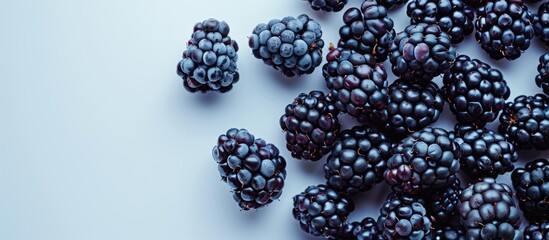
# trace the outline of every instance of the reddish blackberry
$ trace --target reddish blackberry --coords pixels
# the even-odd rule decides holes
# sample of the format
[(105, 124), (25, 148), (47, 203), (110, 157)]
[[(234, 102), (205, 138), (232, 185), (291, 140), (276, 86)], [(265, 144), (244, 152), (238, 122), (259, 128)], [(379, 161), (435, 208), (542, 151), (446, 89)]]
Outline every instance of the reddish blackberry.
[(537, 159), (537, 160), (527, 163), (525, 167), (516, 169), (512, 175), (512, 182), (519, 200), (519, 204), (526, 218), (531, 222), (541, 222), (549, 220), (549, 160), (545, 159)]
[(280, 197), (284, 183), (286, 173), (285, 169), (286, 165), (285, 159), (279, 155), (279, 151), (277, 147), (271, 144), (267, 144), (263, 139), (256, 138), (245, 129), (230, 128), (225, 134), (219, 136), (216, 147), (214, 146), (212, 153), (214, 159), (218, 164), (218, 169), (222, 179), (225, 182), (232, 188), (233, 197), (240, 207), (244, 210), (255, 209), (263, 207)]
[(330, 151), (332, 146), (337, 139), (337, 135), (339, 134), (340, 124), (337, 116), (339, 112), (332, 103), (330, 99), (320, 91), (312, 91), (308, 94), (302, 93), (290, 104), (286, 106), (284, 115), (282, 115), (279, 122), (282, 129), (285, 132), (286, 146), (294, 158), (308, 160), (317, 161)]
[(407, 194), (418, 194), (430, 190), (443, 188), (449, 186), (455, 182), (460, 168), (459, 161), (459, 148), (457, 144), (449, 138), (448, 133), (445, 129), (427, 127), (420, 131), (414, 133), (400, 142), (397, 146), (393, 147), (393, 155), (387, 162), (387, 169), (384, 174), (385, 181), (392, 186), (393, 190)]
[(322, 49), (325, 42), (321, 39), (322, 33), (320, 24), (303, 13), (296, 18), (289, 16), (282, 19), (274, 19), (266, 23), (257, 24), (249, 38), (249, 45), (255, 57), (263, 60), (264, 63), (280, 71), (287, 77), (312, 73), (317, 66), (322, 62)]
[(490, 177), (495, 178), (500, 175), (510, 172), (514, 169), (514, 164), (518, 159), (518, 154), (515, 150), (513, 145), (506, 140), (505, 137), (485, 128), (480, 129), (472, 129), (461, 134), (461, 136), (456, 138), (455, 141), (459, 146), (461, 153), (460, 161), (461, 165), (461, 170), (474, 178)]
[(510, 187), (504, 184), (498, 183), (492, 178), (484, 178), (483, 180), (464, 189), (460, 197), (460, 203), (459, 207), (460, 221), (466, 231), (466, 239), (522, 239), (522, 233), (519, 229), (521, 222), (521, 217), (512, 196), (513, 194)]
[(380, 211), (380, 215), (377, 221), (377, 228), (382, 231), (385, 239), (392, 240), (408, 239), (417, 240), (423, 239), (431, 233), (431, 222), (428, 217), (422, 200), (393, 193), (388, 197)]
[(477, 41), (485, 51), (489, 54), (491, 58), (498, 60), (504, 58), (511, 60), (518, 58), (522, 52), (529, 48), (531, 39), (534, 35), (533, 24), (534, 17), (523, 3), (523, 0), (491, 0), (477, 10), (477, 18), (475, 22), (476, 31), (475, 36)]
[(294, 207), (292, 212), (295, 219), (298, 220), (303, 231), (307, 232), (315, 236), (323, 236), (327, 238), (336, 238), (343, 233), (349, 213), (354, 210), (354, 205), (351, 200), (333, 190), (328, 188), (324, 185), (318, 185), (316, 186), (310, 186), (305, 189), (305, 191), (293, 197)]
[(507, 134), (509, 141), (514, 144), (518, 150), (535, 148), (537, 150), (544, 150), (549, 149), (549, 97), (542, 94), (538, 94), (534, 96), (526, 96), (522, 95), (515, 98), (514, 102), (508, 102), (505, 107), (500, 117), (500, 121), (499, 132), (502, 134)]
[(366, 121), (369, 113), (374, 109), (382, 109), (385, 105), (387, 97), (387, 74), (382, 64), (376, 63), (372, 55), (364, 55), (352, 50), (348, 50), (340, 48), (332, 48), (326, 57), (328, 62), (323, 67), (323, 75), (325, 78), (327, 87), (330, 89), (330, 94), (335, 101), (334, 104), (340, 111), (345, 112), (361, 121)]
[(456, 226), (446, 226), (442, 228), (438, 228), (434, 233), (433, 240), (465, 240), (465, 231), (463, 227), (458, 225)]
[(383, 180), (383, 173), (386, 169), (386, 161), (390, 156), (390, 152), (392, 145), (382, 132), (381, 133), (372, 128), (365, 126), (356, 126), (351, 129), (345, 130), (341, 132), (340, 140), (335, 143), (324, 167), (324, 175), (327, 180), (327, 186), (335, 190), (348, 195), (371, 189), (373, 185)]
[(472, 8), (465, 4), (460, 0), (411, 0), (407, 6), (407, 14), (411, 19), (411, 24), (421, 23), (438, 24), (442, 31), (447, 32), (450, 36), (452, 40), (452, 43), (456, 44), (463, 41), (464, 37), (472, 33), (473, 29), (473, 24), (474, 12)]
[(307, 0), (313, 10), (319, 11), (330, 12), (338, 12), (342, 10), (347, 3), (347, 0)]
[(431, 217), (433, 224), (439, 226), (446, 226), (451, 223), (454, 218), (458, 213), (459, 198), (462, 190), (459, 179), (456, 179), (454, 183), (446, 188), (438, 189), (433, 191), (429, 191), (421, 197), (425, 200), (425, 205), (427, 212)]
[(542, 222), (544, 223), (535, 224), (537, 223), (532, 223), (525, 229), (524, 234), (524, 239), (527, 240), (545, 240), (549, 239), (549, 222)]
[(459, 55), (452, 66), (449, 71), (444, 74), (443, 81), (444, 85), (442, 89), (444, 96), (450, 105), (450, 109), (455, 115), (457, 119), (460, 123), (473, 124), (479, 127), (483, 127), (488, 123), (494, 121), (499, 113), (505, 107), (505, 101), (509, 98), (510, 90), (500, 71), (492, 68), (487, 64), (477, 59), (472, 59), (465, 55)]
[(422, 85), (413, 83), (408, 83), (398, 79), (389, 86), (389, 96), (386, 107), (381, 110), (374, 109), (371, 114), (370, 117), (372, 123), (382, 129), (394, 139), (402, 139), (411, 133), (422, 129), (437, 121), (443, 109), (444, 103), (441, 92), (435, 82), (428, 82)]
[(187, 48), (183, 53), (182, 59), (177, 66), (177, 73), (183, 80), (183, 84), (186, 90), (190, 92), (203, 92), (214, 91), (223, 93), (232, 89), (234, 83), (238, 82), (239, 76), (236, 65), (237, 59), (238, 44), (228, 36), (230, 29), (226, 22), (211, 18), (195, 24), (191, 38), (187, 43)]
[(443, 73), (449, 69), (456, 56), (455, 48), (451, 44), (451, 38), (447, 33), (441, 30), (439, 26), (434, 24), (418, 23), (406, 27), (404, 31), (397, 34), (389, 49), (390, 54), (389, 58), (392, 65), (392, 70), (395, 75), (407, 81), (411, 81), (426, 82)]
[(383, 236), (382, 231), (377, 228), (377, 224), (375, 220), (373, 218), (367, 217), (366, 216), (361, 222), (356, 225), (353, 231), (353, 235), (354, 235), (356, 240), (384, 240)]
[(534, 17), (534, 32), (544, 44), (548, 47), (549, 47), (549, 2), (545, 2), (539, 6), (537, 14)]
[(549, 52), (546, 52), (546, 53), (539, 57), (539, 64), (537, 67), (538, 74), (535, 79), (537, 86), (541, 88), (545, 94), (549, 95)]

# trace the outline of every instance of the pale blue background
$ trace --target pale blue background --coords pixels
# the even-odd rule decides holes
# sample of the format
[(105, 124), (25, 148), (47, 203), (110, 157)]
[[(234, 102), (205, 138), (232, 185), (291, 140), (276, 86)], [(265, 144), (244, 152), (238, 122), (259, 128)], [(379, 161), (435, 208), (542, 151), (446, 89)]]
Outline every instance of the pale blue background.
[[(277, 123), (284, 108), (298, 93), (325, 88), (320, 68), (311, 75), (293, 79), (286, 79), (253, 57), (247, 45), (247, 38), (256, 24), (274, 18), (308, 13), (322, 24), (326, 43), (337, 41), (342, 12), (323, 15), (313, 12), (304, 0), (212, 1), (165, 0), (149, 1), (41, 1), (20, 0), (2, 2), (0, 16), (0, 240), (33, 239), (314, 239), (301, 231), (291, 215), (292, 197), (309, 185), (323, 183), (322, 163), (299, 162), (291, 158), (284, 146), (283, 134)], [(219, 180), (215, 162), (211, 158), (211, 149), (219, 135), (231, 127), (247, 128), (254, 134), (276, 144), (288, 161), (287, 185), (280, 200), (259, 211), (241, 212), (232, 200), (228, 186)], [(191, 94), (185, 91), (174, 69), (192, 32), (193, 24), (210, 17), (226, 20), (231, 26), (230, 34), (241, 46), (238, 65), (242, 78), (228, 94)], [(502, 70), (512, 89), (512, 97), (540, 92), (534, 83), (538, 56), (545, 51), (538, 39), (518, 61), (490, 61), (471, 36), (457, 50), (482, 59)], [(377, 217), (379, 206), (388, 191), (384, 183), (370, 192), (356, 197), (357, 209), (351, 216), (352, 221), (367, 216)], [(408, 22), (403, 7), (391, 13), (399, 32)], [(446, 107), (446, 112), (437, 126), (452, 127), (455, 120)], [(527, 152), (521, 154), (523, 162), (548, 153)], [(351, 126), (354, 122), (344, 117), (345, 127)], [(350, 6), (359, 6), (360, 2), (351, 0)], [(508, 183), (508, 175), (500, 180)]]

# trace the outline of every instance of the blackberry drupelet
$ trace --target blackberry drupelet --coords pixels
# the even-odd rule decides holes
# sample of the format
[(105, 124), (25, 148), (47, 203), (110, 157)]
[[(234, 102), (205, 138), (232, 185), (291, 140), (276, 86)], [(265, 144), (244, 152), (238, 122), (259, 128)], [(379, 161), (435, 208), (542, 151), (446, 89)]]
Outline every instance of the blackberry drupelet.
[(365, 217), (360, 223), (356, 224), (356, 225), (353, 231), (353, 235), (354, 235), (356, 240), (384, 240), (383, 235), (379, 229), (377, 228), (377, 224), (375, 220), (374, 219), (370, 217)]
[(389, 10), (393, 8), (393, 7), (397, 7), (402, 5), (408, 1), (406, 0), (378, 0), (380, 4), (387, 8)]
[(519, 168), (514, 171), (511, 177), (514, 187), (516, 191), (516, 195), (519, 200), (519, 205), (525, 216), (530, 222), (549, 222), (549, 160), (545, 159), (538, 159), (526, 164), (524, 168)]
[(316, 11), (333, 12), (338, 12), (342, 10), (347, 3), (347, 0), (308, 0), (306, 1), (310, 4), (312, 9)]
[(549, 95), (549, 52), (545, 52), (539, 59), (539, 64), (537, 67), (538, 74), (535, 79), (537, 86), (541, 88), (545, 94)]
[(477, 59), (472, 59), (465, 55), (459, 55), (452, 66), (449, 71), (444, 74), (443, 81), (444, 85), (442, 89), (444, 97), (450, 105), (450, 109), (455, 115), (457, 119), (460, 123), (473, 124), (478, 127), (482, 127), (496, 119), (499, 113), (505, 107), (505, 101), (509, 98), (510, 90), (500, 71), (492, 68), (487, 64)]
[(249, 38), (249, 45), (255, 57), (263, 60), (264, 63), (280, 71), (287, 77), (312, 73), (316, 67), (318, 67), (322, 61), (322, 49), (325, 42), (321, 39), (322, 33), (320, 24), (303, 13), (296, 18), (289, 16), (282, 19), (274, 19), (266, 23), (258, 24), (254, 29), (252, 34)]
[(534, 32), (536, 36), (538, 36), (541, 41), (548, 47), (549, 47), (549, 2), (545, 2), (539, 6), (537, 14), (535, 14), (534, 19)]
[(439, 189), (449, 186), (455, 182), (460, 168), (459, 159), (459, 148), (457, 144), (449, 138), (448, 132), (444, 129), (427, 127), (420, 131), (414, 133), (400, 142), (397, 146), (393, 147), (393, 155), (387, 162), (387, 169), (384, 174), (384, 178), (387, 183), (392, 186), (394, 191), (412, 195), (419, 194), (428, 190)]
[(271, 144), (267, 144), (263, 139), (256, 138), (245, 129), (230, 128), (225, 134), (219, 136), (217, 144), (212, 151), (213, 158), (218, 164), (218, 169), (222, 179), (225, 182), (231, 187), (234, 199), (243, 210), (257, 209), (265, 206), (281, 196), (286, 174), (285, 168), (286, 164), (285, 159), (279, 155), (279, 151), (277, 147)]
[(456, 226), (447, 226), (440, 228), (439, 228), (435, 231), (433, 235), (432, 240), (465, 240), (465, 231), (463, 227), (458, 225)]
[(387, 133), (391, 138), (400, 140), (411, 133), (422, 129), (437, 121), (443, 109), (444, 103), (441, 92), (435, 82), (428, 82), (422, 85), (413, 83), (408, 83), (398, 79), (389, 86), (389, 96), (386, 107), (381, 110), (374, 109), (370, 116), (371, 122)]
[(456, 179), (454, 183), (446, 188), (438, 189), (433, 191), (429, 191), (425, 194), (422, 195), (422, 197), (425, 201), (425, 207), (427, 210), (428, 215), (430, 215), (433, 223), (436, 227), (446, 226), (451, 223), (454, 218), (458, 213), (459, 198), (462, 190), (459, 179)]
[(348, 50), (340, 48), (332, 48), (326, 57), (328, 62), (323, 67), (323, 75), (331, 95), (335, 101), (335, 105), (341, 112), (345, 112), (354, 117), (359, 121), (365, 122), (370, 112), (374, 109), (380, 110), (385, 107), (387, 96), (387, 74), (382, 64), (376, 62), (372, 55), (364, 55), (352, 50)]
[(195, 24), (191, 38), (187, 43), (187, 49), (183, 52), (182, 59), (177, 66), (177, 73), (183, 80), (183, 84), (186, 90), (190, 92), (203, 92), (214, 91), (223, 93), (232, 89), (233, 85), (238, 82), (239, 76), (236, 63), (238, 59), (237, 52), (239, 48), (237, 43), (228, 36), (230, 29), (226, 22), (211, 18)]
[(526, 228), (524, 232), (524, 239), (527, 240), (545, 240), (549, 239), (549, 221), (545, 221), (547, 222), (540, 223), (538, 224), (532, 223), (527, 227)]
[(326, 185), (331, 188), (344, 194), (349, 195), (368, 190), (374, 185), (383, 181), (383, 174), (386, 169), (386, 162), (390, 155), (392, 145), (385, 135), (372, 128), (365, 126), (356, 126), (351, 129), (348, 129), (341, 132), (340, 140), (335, 143), (324, 167), (324, 175), (327, 180)]
[(347, 218), (350, 212), (354, 210), (354, 205), (352, 201), (344, 196), (333, 190), (328, 188), (324, 185), (319, 185), (315, 186), (310, 186), (305, 189), (305, 191), (293, 197), (294, 208), (292, 210), (294, 218), (299, 221), (302, 230), (316, 236), (323, 236), (327, 238), (336, 238), (344, 232)]
[(460, 222), (464, 227), (466, 231), (466, 239), (481, 239), (485, 240), (492, 239), (522, 239), (522, 233), (519, 229), (521, 222), (521, 216), (512, 197), (513, 193), (510, 187), (504, 184), (498, 183), (492, 178), (484, 178), (483, 180), (471, 185), (464, 189), (460, 197), (459, 213), (460, 215)]
[(472, 8), (465, 4), (460, 0), (413, 0), (408, 3), (406, 13), (411, 19), (411, 24), (423, 23), (436, 24), (440, 27), (442, 31), (446, 32), (450, 35), (453, 45), (463, 41), (464, 37), (472, 33), (473, 29), (473, 24), (474, 12)]
[(514, 144), (517, 150), (528, 149), (545, 150), (549, 149), (549, 97), (542, 94), (538, 94), (534, 96), (526, 96), (522, 95), (515, 98), (514, 102), (508, 102), (500, 116), (500, 121), (499, 132), (504, 135), (507, 134), (508, 138), (508, 141)]
[(464, 132), (461, 137), (457, 137), (455, 141), (459, 146), (461, 153), (460, 162), (461, 166), (461, 170), (468, 174), (471, 178), (479, 178), (488, 177), (497, 178), (497, 176), (510, 172), (514, 169), (514, 164), (518, 159), (518, 154), (515, 150), (514, 146), (506, 140), (505, 136), (499, 134), (485, 128), (474, 129)]
[(308, 94), (302, 93), (290, 104), (286, 106), (284, 115), (282, 115), (279, 122), (282, 129), (285, 132), (286, 146), (291, 153), (293, 157), (299, 159), (316, 161), (331, 151), (331, 147), (337, 139), (340, 128), (340, 124), (337, 116), (339, 112), (332, 103), (332, 100), (321, 91), (312, 91)]
[(534, 18), (528, 8), (523, 4), (523, 0), (492, 0), (477, 9), (477, 18), (475, 22), (475, 26), (476, 30), (475, 37), (477, 41), (490, 57), (497, 60), (504, 58), (511, 60), (517, 59), (521, 54), (521, 52), (526, 50), (530, 47), (530, 42), (534, 34), (533, 24)]
[(391, 193), (388, 197), (380, 211), (380, 215), (377, 221), (377, 227), (380, 232), (382, 231), (384, 238), (390, 240), (405, 240), (403, 239), (418, 240), (423, 239), (431, 234), (431, 223), (425, 209), (423, 200), (419, 199)]
[(395, 75), (407, 81), (416, 82), (426, 82), (430, 81), (435, 77), (447, 71), (456, 57), (456, 53), (455, 49), (451, 44), (451, 38), (447, 33), (441, 30), (439, 26), (434, 24), (418, 23), (406, 27), (405, 30), (397, 34), (389, 49), (389, 58), (392, 65), (392, 70)]

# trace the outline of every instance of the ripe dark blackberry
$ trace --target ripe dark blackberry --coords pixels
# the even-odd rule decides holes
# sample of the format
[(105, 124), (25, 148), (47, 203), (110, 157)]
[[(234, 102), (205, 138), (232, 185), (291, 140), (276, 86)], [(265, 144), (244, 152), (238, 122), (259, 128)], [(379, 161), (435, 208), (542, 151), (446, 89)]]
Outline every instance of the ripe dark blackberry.
[(271, 144), (267, 144), (263, 139), (256, 138), (245, 129), (230, 128), (225, 134), (219, 136), (216, 147), (214, 146), (212, 153), (214, 159), (218, 164), (218, 169), (222, 179), (225, 182), (231, 187), (234, 199), (243, 210), (255, 209), (263, 207), (270, 203), (281, 196), (286, 174), (285, 168), (286, 164), (285, 159), (279, 155), (279, 151), (277, 147)]
[(315, 186), (310, 186), (305, 189), (305, 191), (293, 197), (294, 207), (292, 211), (295, 219), (298, 220), (303, 231), (307, 232), (315, 236), (323, 236), (327, 238), (336, 238), (341, 234), (344, 229), (347, 218), (350, 212), (354, 210), (354, 205), (352, 201), (344, 196), (333, 190), (328, 188), (324, 185), (319, 185)]
[(223, 93), (231, 90), (233, 86), (239, 80), (239, 76), (236, 63), (238, 58), (237, 53), (239, 48), (237, 43), (228, 36), (230, 29), (226, 22), (211, 18), (195, 24), (191, 38), (187, 43), (187, 48), (183, 53), (182, 59), (177, 66), (177, 73), (183, 80), (183, 84), (186, 90), (190, 92), (201, 92), (214, 91)]
[(458, 145), (449, 139), (448, 133), (445, 129), (428, 127), (416, 132), (402, 140), (397, 146), (393, 147), (393, 155), (387, 162), (387, 169), (384, 174), (384, 178), (387, 183), (392, 186), (394, 191), (412, 195), (419, 194), (428, 190), (439, 189), (449, 186), (455, 182), (460, 168), (459, 159), (459, 149)]
[(463, 133), (461, 137), (457, 137), (455, 141), (459, 146), (461, 153), (460, 161), (461, 165), (461, 170), (468, 174), (470, 177), (475, 178), (490, 177), (495, 178), (500, 175), (510, 172), (514, 169), (514, 164), (518, 159), (518, 154), (515, 150), (514, 146), (506, 140), (505, 136), (496, 133), (485, 128), (475, 129)]
[(447, 226), (440, 228), (439, 228), (435, 231), (433, 235), (432, 240), (465, 240), (465, 231), (463, 227), (458, 225), (456, 226)]
[(450, 35), (452, 43), (456, 44), (463, 41), (464, 37), (472, 33), (473, 29), (473, 24), (474, 12), (472, 8), (465, 4), (460, 0), (411, 0), (407, 6), (407, 14), (411, 19), (411, 24), (424, 23), (433, 24), (437, 24), (442, 30)]
[(428, 82), (422, 85), (413, 83), (408, 83), (398, 79), (389, 86), (389, 96), (386, 107), (381, 110), (374, 109), (370, 116), (372, 123), (384, 131), (394, 139), (402, 139), (411, 133), (422, 129), (437, 121), (443, 109), (444, 103), (441, 92), (435, 82)]
[(378, 0), (380, 4), (384, 6), (389, 10), (393, 8), (393, 7), (397, 7), (402, 5), (408, 1), (406, 0)]
[(382, 231), (385, 239), (392, 240), (402, 240), (406, 239), (417, 240), (423, 239), (431, 234), (431, 224), (422, 200), (393, 193), (388, 196), (388, 197), (380, 211), (380, 215), (377, 221), (377, 228)]
[(549, 47), (549, 2), (545, 2), (539, 6), (537, 14), (534, 17), (534, 32), (536, 36), (538, 36), (541, 41), (548, 47)]
[(546, 52), (546, 53), (539, 57), (539, 64), (537, 67), (538, 74), (535, 79), (537, 86), (541, 88), (545, 94), (549, 95), (549, 52)]
[(354, 50), (362, 54), (373, 54), (378, 62), (382, 62), (387, 59), (388, 49), (395, 36), (394, 25), (393, 21), (387, 14), (387, 9), (383, 6), (378, 4), (376, 0), (367, 0), (363, 2), (361, 7), (362, 11), (357, 8), (350, 8), (344, 13), (343, 17), (344, 25), (339, 30), (340, 39), (338, 43), (338, 47), (346, 49)]
[(449, 71), (444, 74), (443, 81), (444, 85), (442, 89), (444, 96), (450, 105), (450, 109), (455, 115), (457, 119), (460, 123), (473, 124), (478, 127), (482, 127), (496, 119), (499, 113), (505, 107), (505, 101), (509, 98), (510, 90), (500, 71), (492, 68), (487, 64), (477, 59), (472, 59), (465, 55), (459, 55), (452, 66)]
[(521, 222), (521, 216), (512, 197), (513, 193), (510, 187), (504, 184), (498, 183), (492, 178), (485, 178), (481, 181), (471, 185), (464, 189), (460, 197), (459, 213), (460, 215), (460, 222), (464, 227), (466, 231), (466, 239), (522, 239), (522, 233), (519, 229)]
[(538, 222), (549, 221), (549, 160), (545, 159), (537, 159), (537, 160), (527, 163), (525, 167), (516, 169), (513, 173), (511, 178), (516, 191), (516, 195), (519, 200), (519, 204), (526, 218), (531, 222)]
[(356, 240), (384, 240), (383, 236), (381, 232), (377, 227), (377, 223), (374, 219), (370, 217), (365, 217), (360, 223), (356, 224), (356, 225), (353, 231), (353, 235), (354, 235)]
[(446, 188), (438, 189), (433, 191), (429, 191), (422, 195), (422, 197), (425, 201), (425, 207), (427, 210), (428, 215), (430, 215), (432, 220), (433, 224), (439, 227), (446, 226), (451, 223), (454, 218), (458, 213), (459, 198), (462, 190), (459, 179), (456, 179), (454, 183)]
[(323, 67), (323, 76), (325, 77), (326, 83), (331, 95), (335, 101), (334, 104), (341, 112), (345, 112), (363, 122), (366, 120), (370, 112), (374, 109), (380, 110), (385, 107), (387, 96), (387, 74), (382, 64), (376, 62), (372, 55), (364, 55), (356, 52), (356, 51), (339, 48), (332, 48), (326, 57), (328, 62)]
[(532, 223), (525, 229), (524, 234), (524, 239), (527, 240), (545, 240), (549, 239), (549, 222), (545, 222), (537, 224), (536, 223)]
[(533, 25), (534, 17), (523, 3), (523, 0), (492, 0), (477, 9), (477, 18), (475, 22), (475, 26), (476, 30), (475, 37), (477, 41), (485, 51), (489, 54), (491, 58), (498, 60), (504, 58), (509, 60), (513, 60), (520, 57), (521, 53), (529, 48), (531, 39), (534, 35)]
[(337, 139), (340, 128), (340, 124), (337, 116), (339, 112), (335, 107), (330, 99), (320, 91), (312, 91), (308, 94), (302, 93), (290, 104), (286, 106), (284, 115), (282, 115), (279, 122), (282, 129), (285, 132), (286, 146), (291, 153), (293, 157), (299, 159), (316, 161), (331, 151), (331, 147)]
[(282, 19), (274, 19), (266, 23), (258, 24), (254, 29), (252, 34), (249, 38), (249, 44), (255, 57), (263, 60), (264, 63), (280, 71), (287, 77), (312, 73), (317, 66), (322, 62), (322, 49), (325, 42), (321, 39), (322, 33), (320, 24), (303, 13), (296, 18), (289, 16)]
[(327, 180), (326, 186), (348, 195), (371, 189), (373, 185), (383, 180), (383, 174), (386, 169), (386, 161), (390, 156), (390, 152), (392, 145), (385, 135), (372, 128), (365, 126), (356, 126), (351, 129), (348, 129), (341, 132), (340, 140), (335, 143), (324, 167), (324, 175)]
[(347, 0), (307, 0), (313, 10), (317, 11), (332, 12), (338, 12), (342, 10), (347, 3)]
[(389, 58), (392, 65), (392, 70), (395, 75), (407, 81), (427, 82), (431, 80), (435, 77), (447, 71), (456, 57), (456, 53), (455, 49), (451, 44), (451, 38), (447, 33), (441, 30), (439, 26), (434, 24), (418, 23), (406, 27), (404, 31), (397, 34), (389, 49), (390, 54)]
[(500, 116), (500, 121), (499, 132), (504, 135), (507, 134), (509, 141), (514, 144), (517, 150), (534, 148), (537, 150), (545, 150), (549, 149), (549, 97), (542, 94), (538, 94), (534, 96), (526, 96), (522, 95), (515, 98), (514, 102), (508, 102)]

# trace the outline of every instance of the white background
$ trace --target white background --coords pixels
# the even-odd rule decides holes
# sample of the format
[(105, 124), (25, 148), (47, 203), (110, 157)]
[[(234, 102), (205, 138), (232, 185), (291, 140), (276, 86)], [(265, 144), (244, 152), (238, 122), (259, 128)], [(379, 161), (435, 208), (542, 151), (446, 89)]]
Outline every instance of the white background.
[[(315, 163), (293, 160), (285, 147), (283, 134), (277, 122), (284, 109), (299, 93), (317, 89), (326, 90), (320, 67), (311, 75), (288, 79), (253, 57), (247, 43), (247, 38), (256, 24), (275, 18), (306, 13), (321, 23), (326, 43), (336, 43), (343, 12), (323, 14), (312, 11), (306, 2), (299, 0), (211, 1), (168, 0), (146, 1), (65, 1), (42, 1), (21, 0), (3, 2), (0, 14), (0, 239), (261, 239), (316, 239), (302, 232), (291, 214), (292, 197), (310, 185), (323, 184), (322, 166), (324, 160)], [(253, 134), (277, 145), (288, 161), (286, 186), (280, 200), (259, 211), (241, 212), (231, 197), (228, 186), (220, 180), (211, 152), (218, 136), (231, 127), (246, 128)], [(240, 44), (238, 67), (242, 77), (233, 90), (225, 94), (192, 94), (185, 91), (175, 69), (195, 24), (210, 17), (225, 20), (231, 27), (230, 35)], [(470, 35), (457, 51), (480, 59), (501, 70), (512, 90), (511, 99), (521, 94), (533, 94), (541, 91), (534, 84), (538, 57), (546, 50), (537, 39), (521, 58), (511, 62), (490, 60)], [(368, 216), (377, 218), (379, 208), (389, 190), (386, 184), (380, 184), (370, 192), (354, 197), (357, 209), (350, 217), (352, 221)], [(397, 31), (401, 31), (409, 22), (402, 7), (391, 12)], [(436, 126), (451, 128), (455, 121), (446, 106), (445, 113)], [(526, 161), (549, 154), (532, 151), (520, 153), (522, 166)], [(350, 118), (342, 118), (346, 128), (355, 124)], [(360, 1), (351, 0), (348, 6), (359, 6)], [(508, 183), (509, 174), (498, 179)]]

